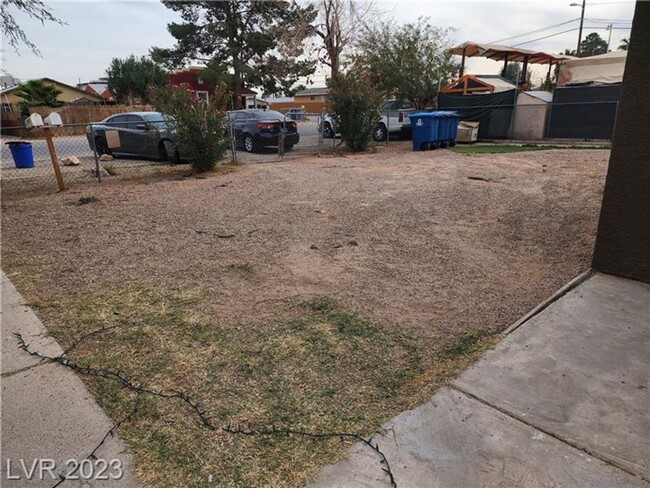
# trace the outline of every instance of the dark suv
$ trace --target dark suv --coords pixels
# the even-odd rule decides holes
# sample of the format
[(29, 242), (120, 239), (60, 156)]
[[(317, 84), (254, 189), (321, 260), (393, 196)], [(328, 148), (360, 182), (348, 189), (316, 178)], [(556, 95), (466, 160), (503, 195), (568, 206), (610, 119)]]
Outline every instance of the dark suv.
[(228, 111), (228, 115), (236, 145), (249, 152), (260, 150), (269, 147), (278, 147), (282, 136), (284, 137), (284, 150), (291, 150), (299, 141), (299, 135), (296, 122), (285, 120), (284, 115), (277, 111), (258, 109)]
[[(177, 163), (181, 159), (178, 135), (168, 128), (168, 120), (160, 112), (129, 112), (110, 116), (97, 124), (93, 124), (94, 132), (90, 124), (86, 128), (86, 134), (91, 149), (96, 149), (98, 154), (107, 154), (132, 156), (159, 159), (165, 161), (170, 160)], [(106, 131), (117, 131), (120, 145), (112, 148), (108, 147)]]

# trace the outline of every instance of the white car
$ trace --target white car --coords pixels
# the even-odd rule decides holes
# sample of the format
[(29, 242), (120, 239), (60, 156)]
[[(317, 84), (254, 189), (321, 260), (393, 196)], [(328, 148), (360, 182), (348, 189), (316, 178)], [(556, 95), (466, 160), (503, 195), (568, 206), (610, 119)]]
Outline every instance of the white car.
[[(398, 134), (402, 136), (407, 136), (411, 134), (411, 125), (408, 115), (417, 111), (409, 101), (399, 102), (394, 99), (385, 102), (380, 106), (379, 110), (381, 117), (373, 133), (373, 139), (376, 141), (386, 141), (390, 134)], [(339, 134), (334, 121), (330, 114), (325, 114), (324, 117), (319, 117), (319, 131), (322, 130), (323, 138), (333, 138)]]

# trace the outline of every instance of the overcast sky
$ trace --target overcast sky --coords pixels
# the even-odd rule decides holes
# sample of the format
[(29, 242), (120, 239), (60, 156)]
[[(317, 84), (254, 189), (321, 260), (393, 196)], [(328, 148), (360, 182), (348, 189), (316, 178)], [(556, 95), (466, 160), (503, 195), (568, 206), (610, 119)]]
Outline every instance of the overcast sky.
[[(22, 46), (18, 55), (11, 47), (3, 45), (3, 70), (22, 80), (47, 77), (71, 84), (88, 81), (103, 76), (111, 58), (147, 54), (151, 46), (173, 46), (173, 40), (167, 31), (167, 24), (179, 18), (176, 14), (163, 6), (159, 1), (75, 1), (63, 2), (46, 0), (57, 16), (68, 25), (42, 24), (17, 13), (16, 19), (43, 54), (41, 59)], [(416, 21), (419, 16), (430, 17), (432, 25), (455, 28), (452, 38), (456, 44), (467, 40), (488, 43), (566, 22), (567, 24), (500, 43), (514, 45), (571, 29), (570, 32), (520, 45), (526, 48), (558, 53), (567, 48), (575, 49), (578, 35), (577, 27), (580, 14), (580, 8), (569, 4), (581, 0), (508, 1), (409, 1), (379, 1), (378, 8), (398, 22)], [(634, 12), (634, 2), (622, 0), (587, 0), (583, 38), (590, 32), (598, 32), (604, 39), (608, 38), (607, 24), (614, 21), (610, 49), (615, 50), (623, 37), (629, 37), (629, 28)], [(480, 58), (471, 58), (467, 64), (468, 71), (477, 74), (498, 73), (502, 63)], [(315, 78), (315, 86), (324, 84), (324, 72), (320, 71)], [(545, 69), (537, 69), (534, 76), (541, 76)]]

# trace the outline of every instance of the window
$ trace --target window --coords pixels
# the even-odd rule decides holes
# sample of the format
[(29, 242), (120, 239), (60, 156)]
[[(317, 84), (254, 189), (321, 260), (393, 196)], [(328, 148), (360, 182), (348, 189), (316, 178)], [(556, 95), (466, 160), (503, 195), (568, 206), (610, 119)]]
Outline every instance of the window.
[(127, 115), (125, 127), (129, 129), (136, 130), (138, 125), (140, 124), (144, 124), (145, 123), (143, 119), (141, 117), (133, 115), (129, 115), (128, 117)]
[(112, 127), (125, 127), (126, 125), (128, 116), (124, 115), (120, 115), (111, 118), (107, 120), (107, 125), (111, 126)]
[(199, 85), (203, 85), (204, 84), (204, 80), (200, 77), (199, 76), (197, 80)]
[(196, 92), (199, 99), (206, 102), (209, 102), (209, 95), (207, 91), (198, 91)]

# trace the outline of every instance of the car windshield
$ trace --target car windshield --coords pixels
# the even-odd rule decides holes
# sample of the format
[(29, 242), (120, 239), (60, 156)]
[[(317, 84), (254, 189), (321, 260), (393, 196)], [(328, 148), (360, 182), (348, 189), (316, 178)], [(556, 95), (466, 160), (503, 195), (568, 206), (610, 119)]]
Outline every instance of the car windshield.
[(255, 118), (258, 119), (276, 119), (280, 120), (284, 119), (284, 115), (279, 112), (271, 110), (265, 110), (267, 111), (256, 112), (255, 114)]
[(173, 120), (171, 117), (163, 115), (159, 113), (151, 113), (153, 114), (148, 114), (142, 115), (145, 121), (158, 129), (166, 129), (169, 122)]

